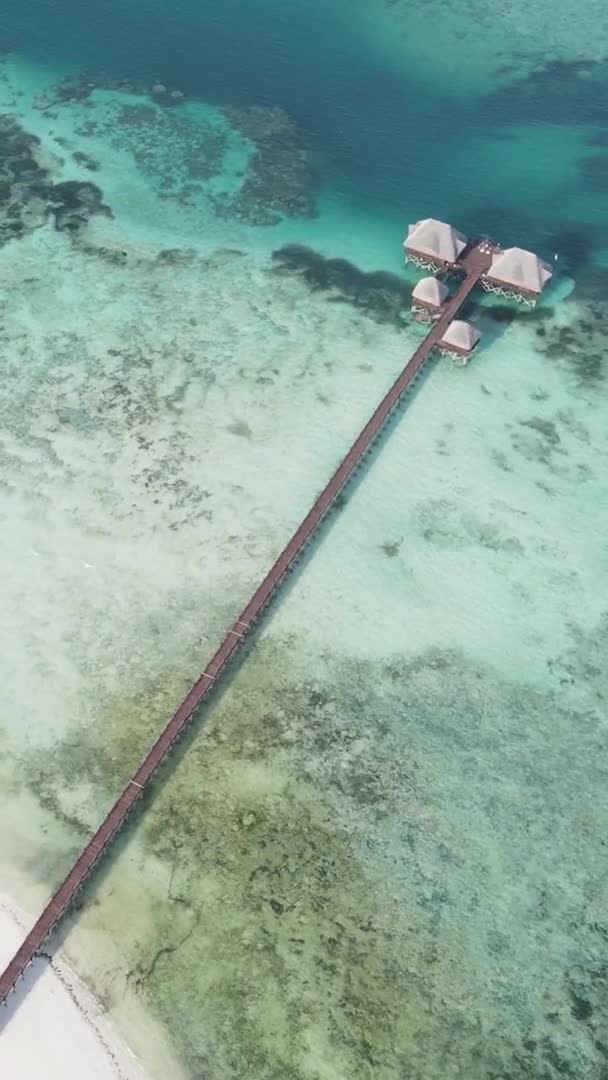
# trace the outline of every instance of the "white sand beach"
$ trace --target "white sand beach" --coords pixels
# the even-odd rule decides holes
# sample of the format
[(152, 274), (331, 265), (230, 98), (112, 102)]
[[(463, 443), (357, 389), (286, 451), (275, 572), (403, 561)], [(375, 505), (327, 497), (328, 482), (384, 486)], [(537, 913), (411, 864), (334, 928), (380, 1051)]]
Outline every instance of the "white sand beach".
[[(60, 959), (54, 958), (52, 962), (42, 958), (31, 968), (6, 1006), (0, 1009), (0, 1075), (8, 1080), (110, 1080), (144, 1080), (146, 1074), (135, 1057), (108, 1023), (98, 1004), (70, 969)], [(23, 936), (22, 919), (2, 897), (0, 903), (0, 965), (7, 962)]]

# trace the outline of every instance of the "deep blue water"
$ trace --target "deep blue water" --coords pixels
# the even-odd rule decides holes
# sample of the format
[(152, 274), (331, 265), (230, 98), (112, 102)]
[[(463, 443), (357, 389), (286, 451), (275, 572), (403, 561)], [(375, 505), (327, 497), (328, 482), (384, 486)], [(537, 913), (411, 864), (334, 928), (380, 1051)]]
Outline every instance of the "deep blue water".
[[(43, 62), (65, 63), (152, 81), (160, 79), (215, 103), (238, 102), (281, 105), (304, 126), (316, 151), (322, 178), (359, 203), (367, 201), (400, 221), (413, 214), (444, 217), (470, 232), (486, 231), (504, 242), (520, 243), (549, 256), (557, 250), (572, 271), (608, 249), (608, 147), (601, 141), (608, 136), (608, 65), (558, 64), (549, 60), (530, 77), (456, 101), (450, 99), (448, 80), (431, 93), (412, 55), (400, 69), (386, 63), (379, 49), (371, 48), (343, 2), (328, 6), (326, 0), (261, 0), (255, 3), (245, 0), (101, 0), (91, 5), (79, 0), (7, 0), (0, 24), (0, 37)], [(557, 132), (547, 154), (546, 126)], [(530, 130), (525, 145), (512, 135)], [(579, 175), (572, 181), (572, 163)], [(542, 134), (535, 146), (534, 131)]]

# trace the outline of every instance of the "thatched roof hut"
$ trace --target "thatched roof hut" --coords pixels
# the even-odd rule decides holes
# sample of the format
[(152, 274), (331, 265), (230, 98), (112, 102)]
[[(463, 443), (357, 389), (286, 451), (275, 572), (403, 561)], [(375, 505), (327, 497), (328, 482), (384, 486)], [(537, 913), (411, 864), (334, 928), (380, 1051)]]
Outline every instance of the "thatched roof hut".
[(445, 302), (449, 295), (449, 290), (445, 284), (431, 275), (420, 280), (412, 291), (412, 303), (429, 309), (439, 309)]
[(468, 357), (476, 346), (481, 337), (480, 331), (474, 326), (466, 321), (458, 320), (453, 320), (450, 324), (439, 344), (439, 348), (448, 352), (456, 354), (463, 357)]
[(449, 224), (433, 219), (424, 219), (408, 227), (408, 234), (404, 244), (405, 256), (414, 262), (429, 263), (440, 266), (453, 266), (457, 261), (461, 253), (467, 245), (467, 238)]
[(552, 269), (532, 252), (516, 247), (512, 247), (493, 255), (491, 266), (483, 280), (502, 288), (507, 292), (526, 295), (532, 297), (538, 297), (552, 276)]

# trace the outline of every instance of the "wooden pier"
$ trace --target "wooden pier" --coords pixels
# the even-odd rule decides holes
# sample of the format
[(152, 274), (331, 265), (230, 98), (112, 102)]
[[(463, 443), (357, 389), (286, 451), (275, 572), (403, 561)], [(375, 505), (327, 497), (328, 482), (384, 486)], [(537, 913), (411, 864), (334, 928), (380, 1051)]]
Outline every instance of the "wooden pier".
[(88, 842), (0, 977), (0, 1004), (4, 1003), (18, 981), (66, 912), (112, 842), (155, 775), (187, 728), (195, 713), (244, 641), (327, 514), (380, 433), (474, 287), (491, 264), (493, 248), (487, 240), (470, 243), (459, 258), (459, 267), (465, 276), (454, 295), (445, 305), (441, 314), (378, 406), (308, 513), (290, 539), (207, 665), (151, 748), (95, 833)]

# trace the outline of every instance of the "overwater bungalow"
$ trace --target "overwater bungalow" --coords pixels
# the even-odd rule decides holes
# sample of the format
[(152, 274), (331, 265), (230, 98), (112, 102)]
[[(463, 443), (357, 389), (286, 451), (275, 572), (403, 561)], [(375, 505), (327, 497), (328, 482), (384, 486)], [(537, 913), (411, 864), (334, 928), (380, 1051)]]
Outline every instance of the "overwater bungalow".
[(481, 281), (482, 287), (487, 291), (531, 306), (535, 305), (544, 288), (552, 276), (552, 269), (532, 252), (516, 247), (512, 247), (499, 252), (493, 256), (490, 268)]
[(429, 276), (420, 280), (412, 291), (411, 314), (417, 321), (426, 322), (439, 317), (442, 308), (449, 297), (449, 290), (446, 285), (435, 277)]
[(477, 345), (481, 337), (480, 331), (474, 325), (462, 320), (453, 320), (450, 324), (437, 346), (442, 355), (447, 357), (462, 365), (467, 363), (471, 354)]
[(458, 259), (468, 242), (466, 237), (448, 224), (434, 219), (424, 219), (408, 227), (408, 233), (404, 243), (405, 261), (424, 269), (439, 270), (452, 269), (457, 263)]

